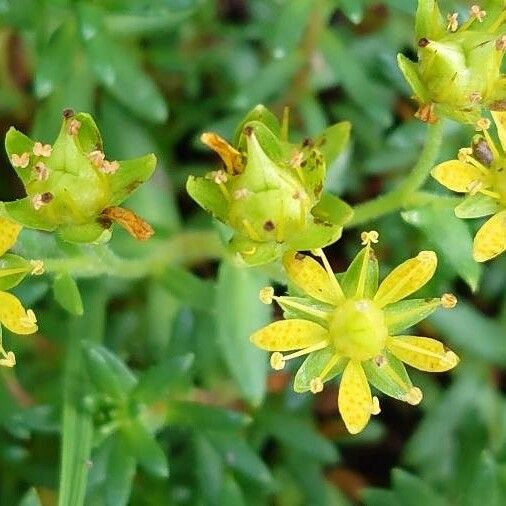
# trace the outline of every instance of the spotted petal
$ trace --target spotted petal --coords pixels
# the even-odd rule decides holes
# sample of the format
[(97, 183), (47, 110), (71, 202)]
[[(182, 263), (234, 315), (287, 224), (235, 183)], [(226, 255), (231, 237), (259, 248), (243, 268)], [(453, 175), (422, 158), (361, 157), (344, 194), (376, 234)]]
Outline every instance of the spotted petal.
[(425, 337), (415, 336), (397, 336), (388, 338), (387, 349), (400, 360), (413, 367), (423, 371), (434, 372), (442, 372), (450, 370), (458, 364), (459, 360), (458, 356), (450, 350), (446, 349), (442, 343), (434, 339)]
[(332, 304), (340, 301), (340, 295), (336, 290), (331, 281), (326, 271), (317, 261), (310, 257), (299, 253), (289, 252), (283, 256), (283, 264), (291, 281), (308, 295), (320, 301)]
[(432, 277), (437, 266), (437, 255), (432, 251), (422, 251), (415, 257), (406, 261), (394, 269), (383, 281), (379, 287), (373, 300), (381, 307), (396, 302), (406, 297), (415, 292), (425, 285)]
[(0, 257), (13, 246), (16, 241), (18, 236), (21, 229), (21, 226), (16, 223), (4, 218), (0, 218)]
[(289, 320), (283, 320), (274, 322), (254, 333), (249, 339), (258, 347), (268, 351), (288, 351), (306, 348), (321, 342), (328, 338), (328, 331), (321, 326), (311, 321), (300, 319), (293, 319)]
[(31, 334), (37, 331), (37, 326), (33, 320), (27, 313), (18, 299), (13, 295), (7, 292), (0, 292), (0, 323), (5, 326), (8, 330), (21, 335)]
[(506, 250), (506, 210), (503, 210), (489, 219), (479, 230), (475, 237), (473, 247), (473, 258), (478, 262), (483, 262), (491, 259), (502, 253)]
[(462, 193), (468, 193), (470, 184), (476, 181), (484, 181), (485, 177), (479, 169), (472, 165), (458, 160), (451, 160), (442, 163), (433, 168), (431, 174), (439, 183), (451, 190)]
[(359, 361), (350, 360), (345, 369), (342, 378), (339, 390), (338, 399), (338, 407), (346, 427), (350, 433), (356, 434), (362, 431), (367, 424), (371, 416), (373, 409), (373, 403), (370, 388), (364, 371)]

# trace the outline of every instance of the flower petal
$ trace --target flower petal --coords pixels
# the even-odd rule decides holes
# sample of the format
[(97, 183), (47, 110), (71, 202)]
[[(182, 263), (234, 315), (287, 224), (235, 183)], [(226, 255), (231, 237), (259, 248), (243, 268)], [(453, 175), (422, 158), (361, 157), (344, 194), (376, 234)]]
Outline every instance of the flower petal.
[(16, 223), (4, 218), (0, 218), (0, 257), (7, 252), (15, 243), (20, 232), (22, 227)]
[(498, 135), (503, 150), (506, 154), (506, 112), (502, 111), (491, 111), (492, 116), (496, 126)]
[(475, 237), (473, 247), (473, 258), (478, 262), (483, 262), (491, 259), (500, 254), (506, 250), (506, 210), (503, 210), (489, 219), (478, 231)]
[(325, 269), (314, 259), (306, 255), (296, 252), (287, 252), (283, 258), (283, 264), (291, 281), (308, 295), (318, 300), (332, 304), (340, 301), (340, 294), (337, 293)]
[(484, 181), (484, 176), (478, 168), (470, 164), (456, 160), (451, 160), (442, 163), (433, 168), (431, 174), (438, 182), (449, 189), (457, 192), (466, 193), (469, 191), (469, 185), (475, 181)]
[(274, 322), (254, 333), (250, 338), (253, 343), (260, 348), (269, 351), (286, 351), (302, 349), (316, 344), (328, 338), (328, 331), (321, 326), (311, 321), (300, 319), (292, 319), (290, 320), (283, 320)]
[(37, 326), (33, 320), (29, 315), (20, 302), (17, 297), (7, 292), (0, 292), (0, 323), (5, 326), (8, 330), (21, 335), (31, 334), (37, 331)]
[(373, 402), (369, 385), (364, 371), (359, 361), (350, 360), (345, 369), (340, 384), (338, 398), (338, 407), (346, 427), (350, 433), (356, 434), (362, 431), (367, 424), (371, 416), (373, 409)]
[(434, 372), (443, 372), (451, 369), (457, 365), (460, 360), (456, 354), (450, 350), (446, 349), (442, 343), (434, 339), (425, 337), (415, 336), (397, 336), (388, 338), (387, 349), (400, 360), (411, 366), (423, 371)]
[(373, 300), (381, 307), (396, 302), (415, 292), (425, 285), (432, 277), (437, 266), (437, 255), (432, 251), (422, 251), (417, 256), (406, 261), (394, 269), (383, 281), (380, 285), (376, 294)]

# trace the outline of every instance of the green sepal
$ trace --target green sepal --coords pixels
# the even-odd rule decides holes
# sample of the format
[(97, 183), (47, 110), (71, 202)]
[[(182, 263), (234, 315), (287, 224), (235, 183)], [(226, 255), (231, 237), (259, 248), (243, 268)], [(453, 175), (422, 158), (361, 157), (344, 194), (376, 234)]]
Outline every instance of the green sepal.
[(64, 128), (67, 127), (65, 131), (64, 135), (68, 135), (68, 125), (70, 121), (75, 120), (79, 121), (80, 125), (77, 135), (75, 137), (75, 142), (78, 148), (87, 154), (97, 150), (103, 151), (103, 144), (100, 132), (92, 116), (87, 113), (78, 113), (73, 116), (64, 120)]
[(209, 179), (201, 177), (189, 176), (186, 185), (186, 189), (188, 193), (202, 208), (220, 221), (225, 221), (229, 211), (229, 205), (220, 189), (219, 185)]
[(351, 127), (351, 123), (347, 121), (344, 121), (331, 126), (316, 137), (314, 143), (323, 156), (326, 163), (327, 170), (332, 165), (337, 157), (345, 148), (349, 142)]
[(387, 361), (379, 367), (374, 359), (363, 362), (361, 362), (368, 380), (373, 386), (381, 392), (389, 396), (400, 400), (405, 401), (409, 393), (413, 386), (403, 363), (386, 350), (382, 358)]
[(358, 253), (348, 268), (340, 282), (342, 290), (347, 298), (352, 298), (356, 296), (360, 278), (361, 276), (366, 254), (368, 254), (368, 259), (365, 266), (364, 289), (364, 293), (360, 295), (360, 298), (372, 299), (378, 288), (378, 281), (379, 271), (378, 262), (373, 250), (369, 247), (365, 247)]
[(446, 35), (446, 25), (436, 0), (419, 0), (415, 20), (415, 32), (416, 40), (423, 38), (438, 40)]
[(263, 265), (271, 262), (280, 257), (282, 253), (282, 246), (274, 242), (257, 242), (236, 233), (228, 245), (229, 251), (234, 254), (238, 254), (242, 261), (249, 266)]
[(111, 196), (109, 201), (110, 206), (116, 206), (120, 204), (140, 186), (151, 178), (156, 167), (157, 161), (155, 154), (149, 154), (139, 158), (128, 160), (119, 161), (119, 168), (115, 173), (108, 176), (108, 180), (110, 185)]
[(429, 298), (427, 299), (412, 299), (402, 300), (392, 304), (387, 305), (384, 309), (386, 323), (390, 335), (395, 335), (425, 319), (439, 307), (441, 306), (441, 298)]
[(350, 221), (354, 213), (352, 208), (345, 202), (339, 198), (329, 193), (323, 193), (319, 201), (311, 211), (314, 217), (323, 222), (327, 222), (336, 225), (343, 225)]
[(278, 118), (263, 105), (259, 104), (248, 112), (236, 129), (234, 134), (233, 143), (234, 147), (240, 145), (240, 139), (243, 133), (244, 128), (248, 122), (261, 122), (266, 128), (270, 130), (275, 137), (279, 138), (280, 134), (280, 124)]
[[(302, 393), (310, 391), (311, 380), (319, 376), (331, 359), (335, 356), (335, 352), (331, 346), (329, 346), (323, 349), (313, 352), (307, 357), (297, 372), (294, 381), (293, 387), (295, 392)], [(338, 361), (325, 376), (322, 380), (324, 382), (331, 380), (336, 376), (342, 373), (349, 360), (348, 358), (342, 357)]]
[(501, 207), (498, 200), (483, 194), (478, 193), (478, 194), (466, 197), (459, 205), (455, 207), (455, 215), (459, 218), (479, 218), (495, 214), (500, 211)]
[(399, 68), (416, 96), (423, 104), (430, 101), (427, 90), (421, 80), (418, 72), (418, 68), (417, 64), (413, 62), (403, 55), (400, 52), (397, 56), (397, 60)]
[(320, 318), (317, 316), (296, 308), (290, 305), (290, 302), (293, 302), (300, 306), (307, 307), (309, 312), (313, 309), (330, 313), (332, 312), (333, 307), (327, 304), (320, 302), (315, 299), (310, 299), (305, 297), (287, 296), (283, 296), (276, 300), (277, 304), (283, 309), (283, 315), (285, 319), (291, 319), (298, 318), (312, 321), (326, 327), (326, 323), (325, 319)]
[(295, 236), (292, 240), (288, 241), (289, 249), (300, 250), (309, 250), (317, 248), (322, 248), (335, 242), (341, 237), (343, 228), (341, 225), (337, 225), (327, 222), (323, 222), (312, 216), (299, 236)]
[(109, 241), (111, 237), (111, 231), (105, 225), (98, 222), (91, 223), (80, 225), (70, 225), (59, 228), (58, 233), (59, 235), (64, 241), (72, 243), (105, 243)]
[[(32, 159), (33, 155), (32, 150), (33, 150), (34, 142), (27, 136), (17, 130), (12, 126), (8, 131), (5, 138), (5, 148), (10, 161), (13, 154), (21, 155), (26, 152), (30, 153)], [(17, 167), (13, 166), (14, 170), (25, 186), (27, 185), (31, 177), (31, 167), (30, 164), (25, 168)]]
[(23, 281), (23, 280), (33, 268), (30, 262), (24, 258), (17, 255), (7, 253), (0, 257), (0, 290), (8, 290), (16, 286)]
[(2, 206), (5, 209), (7, 217), (11, 218), (25, 227), (30, 228), (47, 231), (54, 231), (57, 227), (52, 218), (48, 213), (50, 213), (50, 209), (46, 206), (37, 211), (34, 209), (32, 201), (30, 197), (27, 197), (14, 201), (3, 203)]

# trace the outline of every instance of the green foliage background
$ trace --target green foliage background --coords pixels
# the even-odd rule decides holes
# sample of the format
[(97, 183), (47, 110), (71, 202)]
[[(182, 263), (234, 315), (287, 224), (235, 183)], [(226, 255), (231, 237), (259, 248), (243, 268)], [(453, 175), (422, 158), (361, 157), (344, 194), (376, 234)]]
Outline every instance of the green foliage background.
[[(441, 262), (426, 294), (457, 293), (460, 303), (454, 311), (440, 311), (418, 330), (425, 335), (442, 337), (461, 357), (462, 363), (451, 375), (412, 375), (425, 394), (419, 408), (382, 398), (383, 411), (359, 437), (348, 436), (338, 415), (335, 383), (317, 396), (292, 393), (290, 370), (271, 375), (265, 354), (249, 344), (248, 335), (271, 319), (270, 309), (258, 302), (258, 289), (279, 275), (275, 269), (237, 269), (224, 255), (219, 238), (227, 233), (192, 203), (183, 190), (188, 174), (204, 174), (218, 162), (197, 140), (202, 131), (215, 131), (228, 138), (246, 111), (261, 102), (280, 114), (285, 105), (291, 108), (292, 138), (311, 136), (335, 121), (352, 121), (352, 145), (329, 170), (327, 189), (354, 205), (396, 187), (416, 163), (426, 136), (426, 126), (414, 119), (408, 88), (395, 64), (398, 51), (413, 57), (414, 0), (86, 0), (0, 0), (0, 126), (3, 135), (11, 124), (44, 142), (53, 142), (64, 107), (93, 113), (103, 134), (108, 159), (124, 159), (154, 151), (160, 160), (155, 178), (131, 198), (128, 204), (154, 225), (156, 237), (140, 246), (118, 229), (109, 248), (78, 247), (58, 242), (53, 236), (24, 230), (16, 252), (45, 260), (47, 275), (25, 282), (16, 292), (38, 314), (40, 334), (21, 338), (4, 333), (5, 346), (16, 351), (18, 364), (13, 371), (2, 369), (0, 385), (0, 505), (157, 505), (168, 504), (195, 505), (342, 505), (361, 501), (367, 505), (506, 504), (506, 404), (504, 395), (506, 356), (506, 255), (481, 268), (470, 259), (471, 238), (479, 223), (457, 221), (451, 210), (455, 201), (433, 182), (426, 187), (442, 197), (427, 202), (424, 197), (370, 223), (354, 223), (328, 251), (333, 267), (342, 272), (357, 250), (360, 230), (375, 228), (381, 233), (378, 254), (384, 272), (422, 249), (435, 248)], [(446, 121), (440, 160), (453, 158), (458, 148), (468, 144), (473, 129)], [(20, 186), (5, 156), (1, 168), (0, 199), (20, 197)], [(466, 12), (471, 2), (441, 2), (442, 12)]]

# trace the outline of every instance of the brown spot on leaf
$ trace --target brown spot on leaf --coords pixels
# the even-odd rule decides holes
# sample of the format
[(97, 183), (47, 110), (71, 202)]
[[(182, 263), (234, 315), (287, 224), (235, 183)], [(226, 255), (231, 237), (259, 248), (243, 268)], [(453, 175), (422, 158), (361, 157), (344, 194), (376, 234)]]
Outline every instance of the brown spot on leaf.
[(268, 232), (272, 231), (275, 229), (275, 225), (274, 224), (270, 219), (263, 224), (263, 229)]

